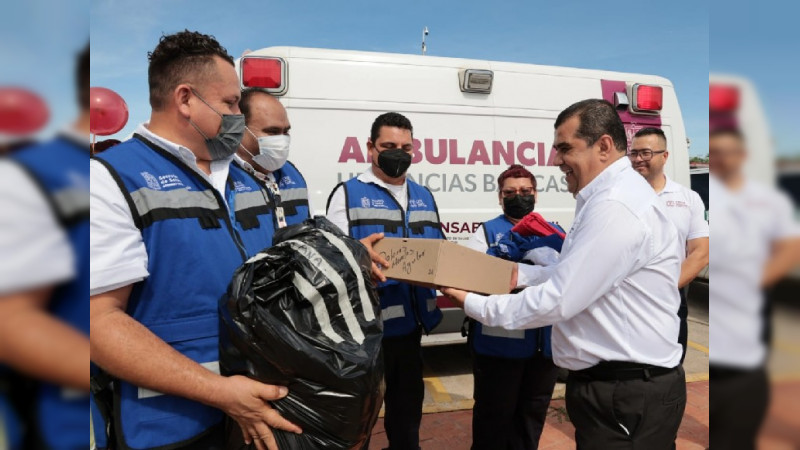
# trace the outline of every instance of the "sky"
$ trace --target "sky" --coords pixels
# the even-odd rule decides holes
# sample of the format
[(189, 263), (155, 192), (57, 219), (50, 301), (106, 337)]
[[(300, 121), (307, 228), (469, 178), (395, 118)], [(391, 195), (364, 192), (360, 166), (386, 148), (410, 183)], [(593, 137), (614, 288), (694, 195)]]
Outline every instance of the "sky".
[(692, 1), (658, 2), (573, 1), (567, 2), (516, 1), (479, 2), (475, 1), (433, 1), (410, 0), (402, 2), (350, 1), (273, 1), (145, 0), (124, 2), (108, 0), (93, 0), (90, 9), (92, 85), (114, 89), (127, 101), (130, 111), (129, 123), (117, 136), (125, 136), (150, 116), (147, 95), (147, 52), (153, 49), (162, 33), (172, 33), (186, 28), (214, 35), (235, 58), (246, 50), (274, 46), (296, 46), (416, 54), (420, 52), (422, 28), (427, 26), (430, 31), (427, 41), (429, 55), (541, 64), (653, 74), (669, 78), (675, 85), (693, 154), (707, 154), (708, 18), (704, 4)]
[(748, 78), (757, 90), (773, 136), (776, 155), (800, 157), (800, 75), (800, 36), (797, 32), (797, 19), (800, 15), (800, 3), (775, 0), (763, 0), (758, 2), (734, 0), (730, 1), (716, 1), (712, 6), (713, 13), (710, 18), (709, 67), (712, 72), (736, 74)]

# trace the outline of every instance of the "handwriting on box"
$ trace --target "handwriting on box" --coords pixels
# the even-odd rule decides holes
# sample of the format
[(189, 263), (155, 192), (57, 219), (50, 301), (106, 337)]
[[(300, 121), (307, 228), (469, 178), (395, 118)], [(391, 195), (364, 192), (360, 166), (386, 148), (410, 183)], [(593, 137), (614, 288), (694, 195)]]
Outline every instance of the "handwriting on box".
[[(426, 250), (418, 250), (402, 246), (403, 247), (394, 248), (387, 252), (385, 251), (381, 252), (381, 256), (388, 261), (392, 268), (397, 268), (409, 276), (413, 271), (415, 265), (425, 256)], [(434, 268), (428, 268), (428, 275), (433, 275), (434, 271)]]

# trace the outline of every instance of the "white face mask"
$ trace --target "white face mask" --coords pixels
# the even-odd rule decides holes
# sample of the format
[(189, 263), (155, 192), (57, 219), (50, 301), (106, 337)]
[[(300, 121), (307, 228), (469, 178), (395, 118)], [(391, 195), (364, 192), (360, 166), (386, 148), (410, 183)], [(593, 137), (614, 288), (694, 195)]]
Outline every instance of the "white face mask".
[(245, 148), (253, 157), (253, 162), (257, 164), (264, 169), (270, 172), (276, 171), (284, 165), (288, 158), (290, 147), (290, 135), (276, 135), (257, 137), (251, 132), (257, 140), (259, 148), (259, 155), (254, 155)]

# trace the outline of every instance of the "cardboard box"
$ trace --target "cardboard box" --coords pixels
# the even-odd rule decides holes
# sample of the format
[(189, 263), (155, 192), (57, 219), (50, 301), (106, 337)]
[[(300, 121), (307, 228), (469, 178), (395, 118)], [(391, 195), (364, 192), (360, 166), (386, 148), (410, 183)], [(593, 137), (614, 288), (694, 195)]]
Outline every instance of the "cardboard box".
[(428, 287), (435, 287), (439, 286), (452, 287), (483, 294), (508, 294), (514, 263), (491, 256), (445, 240), (410, 238), (385, 238), (374, 244), (374, 249), (390, 263), (391, 267), (382, 271), (386, 277)]

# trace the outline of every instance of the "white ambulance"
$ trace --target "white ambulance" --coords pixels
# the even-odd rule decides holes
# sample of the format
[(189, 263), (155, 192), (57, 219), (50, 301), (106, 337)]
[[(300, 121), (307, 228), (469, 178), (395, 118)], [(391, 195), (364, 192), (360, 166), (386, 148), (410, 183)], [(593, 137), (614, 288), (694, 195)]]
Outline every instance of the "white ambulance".
[[(414, 128), (414, 153), (409, 175), (419, 183), (428, 187), (436, 198), (445, 234), (451, 241), (465, 242), (481, 223), (500, 214), (496, 177), (511, 164), (523, 164), (536, 176), (539, 195), (535, 210), (568, 230), (573, 218), (574, 200), (559, 169), (553, 165), (553, 124), (559, 112), (574, 102), (589, 98), (604, 98), (616, 105), (630, 139), (637, 130), (652, 125), (663, 129), (669, 141), (670, 156), (666, 170), (671, 178), (689, 187), (689, 155), (683, 120), (674, 88), (669, 80), (659, 76), (525, 64), (427, 56), (289, 47), (270, 47), (251, 52), (236, 61), (242, 88), (258, 87), (278, 96), (287, 109), (292, 128), (292, 147), (290, 159), (306, 177), (314, 214), (324, 214), (328, 196), (337, 183), (355, 176), (368, 167), (367, 141), (374, 118), (387, 111), (396, 111), (408, 117)], [(462, 316), (450, 309), (436, 332), (454, 332), (460, 329)], [(440, 304), (445, 307), (448, 301), (440, 297)]]

